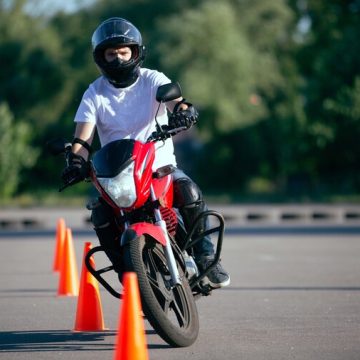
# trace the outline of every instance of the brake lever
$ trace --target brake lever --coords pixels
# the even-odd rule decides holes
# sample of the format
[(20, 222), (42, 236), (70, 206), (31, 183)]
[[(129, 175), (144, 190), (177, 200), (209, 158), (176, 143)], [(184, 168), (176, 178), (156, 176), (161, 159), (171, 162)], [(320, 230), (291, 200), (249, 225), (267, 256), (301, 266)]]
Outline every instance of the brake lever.
[(181, 126), (183, 127), (180, 127), (168, 130), (168, 135), (169, 133), (171, 137), (172, 136), (180, 132), (189, 129), (185, 126)]
[(61, 186), (58, 191), (61, 192), (66, 189), (66, 188), (76, 184), (80, 182), (81, 181), (83, 180), (78, 180), (76, 177), (72, 179), (67, 183)]
[(61, 192), (71, 185), (72, 184), (68, 183), (66, 184), (65, 184), (58, 189), (58, 192)]

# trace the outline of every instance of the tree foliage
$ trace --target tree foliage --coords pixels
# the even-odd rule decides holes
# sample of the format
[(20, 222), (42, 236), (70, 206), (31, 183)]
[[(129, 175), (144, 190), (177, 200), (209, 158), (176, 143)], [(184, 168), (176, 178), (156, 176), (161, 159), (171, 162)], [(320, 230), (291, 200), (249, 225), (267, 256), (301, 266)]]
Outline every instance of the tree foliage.
[(202, 3), (197, 9), (189, 9), (178, 15), (174, 15), (169, 19), (163, 19), (158, 26), (166, 30), (163, 40), (158, 46), (158, 53), (167, 54), (160, 58), (163, 68), (173, 72), (183, 85), (186, 95), (196, 100), (201, 109), (205, 109), (206, 119), (203, 128), (208, 129), (212, 133), (226, 132), (238, 127), (242, 127), (260, 119), (266, 113), (266, 109), (258, 98), (256, 76), (256, 53), (249, 43), (243, 32), (239, 29), (238, 20), (230, 4), (226, 2), (207, 1)]
[(15, 117), (26, 118), (38, 127), (44, 129), (45, 124), (56, 121), (63, 110), (65, 105), (63, 100), (66, 96), (66, 80), (65, 73), (66, 63), (65, 58), (58, 35), (47, 24), (43, 19), (34, 18), (24, 12), (25, 1), (19, 0), (14, 0), (11, 5), (7, 7), (8, 1), (0, 1), (0, 32), (1, 36), (0, 49), (0, 65), (3, 70), (0, 75), (1, 86), (0, 91), (0, 99), (7, 102)]
[(309, 31), (305, 34), (303, 43), (296, 53), (296, 59), (300, 73), (304, 79), (303, 85), (300, 90), (305, 100), (304, 109), (306, 115), (306, 125), (304, 135), (307, 145), (303, 155), (305, 161), (312, 164), (311, 175), (317, 182), (324, 183), (338, 190), (358, 189), (360, 184), (359, 173), (360, 146), (358, 140), (360, 133), (359, 100), (360, 52), (360, 47), (358, 39), (360, 35), (360, 5), (358, 1), (347, 1), (334, 0), (330, 1), (314, 1), (304, 2), (303, 6), (296, 8), (299, 17), (306, 17), (310, 24)]
[(0, 199), (5, 199), (11, 197), (15, 192), (20, 181), (21, 169), (33, 166), (37, 157), (37, 152), (30, 146), (31, 134), (31, 129), (28, 124), (19, 121), (15, 122), (14, 117), (6, 103), (0, 103), (0, 146), (1, 150), (0, 155)]
[(305, 195), (314, 198), (324, 189), (330, 192), (357, 192), (360, 187), (359, 167), (360, 147), (358, 140), (360, 129), (360, 57), (360, 27), (359, 16), (360, 6), (358, 1), (324, 0), (222, 0), (200, 0), (195, 2), (188, 0), (134, 0), (123, 2), (112, 0), (98, 0), (74, 13), (56, 12), (47, 16), (43, 5), (40, 15), (23, 0), (0, 0), (0, 50), (1, 80), (0, 96), (2, 116), (13, 119), (3, 124), (13, 135), (18, 124), (25, 135), (16, 140), (21, 147), (41, 150), (41, 160), (24, 172), (20, 170), (29, 163), (18, 162), (17, 173), (21, 174), (20, 187), (28, 192), (35, 185), (34, 178), (44, 186), (56, 187), (60, 164), (47, 156), (43, 146), (49, 138), (57, 136), (72, 137), (74, 125), (72, 120), (83, 93), (99, 73), (92, 59), (90, 39), (93, 31), (102, 20), (112, 16), (120, 16), (128, 19), (138, 26), (142, 33), (148, 51), (144, 66), (164, 71), (172, 80), (181, 82), (185, 97), (200, 109), (200, 120), (197, 128), (201, 144), (194, 174), (204, 189), (243, 191), (255, 184), (270, 184), (270, 189), (289, 194)]

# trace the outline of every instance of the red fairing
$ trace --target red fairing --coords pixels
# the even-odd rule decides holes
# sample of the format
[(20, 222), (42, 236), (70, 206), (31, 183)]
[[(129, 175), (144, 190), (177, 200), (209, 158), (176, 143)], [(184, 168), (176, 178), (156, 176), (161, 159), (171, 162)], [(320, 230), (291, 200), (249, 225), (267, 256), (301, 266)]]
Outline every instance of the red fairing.
[(155, 148), (153, 143), (143, 143), (136, 141), (134, 148), (135, 165), (134, 174), (135, 185), (136, 187), (137, 199), (131, 208), (137, 208), (143, 205), (149, 197), (150, 193), (150, 184), (152, 180), (152, 168), (155, 157)]
[(170, 175), (165, 176), (165, 177), (158, 179), (157, 178), (153, 179), (153, 186), (155, 193), (157, 199), (159, 199), (162, 206), (165, 207), (171, 208), (173, 204), (173, 185), (172, 176)]
[(144, 234), (148, 234), (160, 243), (165, 246), (166, 246), (166, 239), (164, 235), (163, 231), (161, 227), (150, 223), (143, 222), (130, 225), (130, 229), (134, 230), (138, 236), (140, 236)]

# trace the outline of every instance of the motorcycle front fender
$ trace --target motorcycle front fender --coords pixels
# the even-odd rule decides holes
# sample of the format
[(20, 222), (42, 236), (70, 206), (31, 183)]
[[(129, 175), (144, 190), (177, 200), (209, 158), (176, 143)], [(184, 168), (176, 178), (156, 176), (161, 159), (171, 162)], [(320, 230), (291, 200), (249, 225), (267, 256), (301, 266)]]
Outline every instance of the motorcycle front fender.
[(143, 235), (147, 235), (151, 236), (155, 240), (164, 246), (166, 246), (167, 241), (162, 229), (160, 226), (144, 222), (136, 223), (129, 226), (123, 233), (121, 237), (121, 247), (127, 244), (133, 239), (139, 237)]

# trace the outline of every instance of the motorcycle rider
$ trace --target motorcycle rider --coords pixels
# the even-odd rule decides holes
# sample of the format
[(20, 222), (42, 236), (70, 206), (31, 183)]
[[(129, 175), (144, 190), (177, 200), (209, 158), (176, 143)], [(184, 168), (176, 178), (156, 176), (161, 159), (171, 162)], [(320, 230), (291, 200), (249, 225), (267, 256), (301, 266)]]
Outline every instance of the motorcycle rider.
[[(93, 82), (85, 92), (75, 116), (76, 129), (68, 166), (63, 170), (62, 177), (65, 184), (72, 180), (80, 181), (87, 177), (88, 169), (87, 159), (91, 150), (91, 145), (96, 128), (102, 146), (114, 140), (125, 138), (135, 139), (144, 142), (156, 128), (155, 115), (158, 105), (155, 96), (158, 87), (171, 82), (163, 73), (141, 67), (146, 53), (139, 30), (131, 23), (123, 18), (112, 17), (99, 24), (92, 37), (93, 58), (102, 75)], [(186, 229), (190, 228), (193, 221), (199, 214), (207, 209), (200, 189), (184, 172), (177, 168), (173, 174), (174, 184), (174, 205), (180, 212)], [(90, 206), (92, 213), (91, 219), (100, 242), (117, 271), (121, 272), (121, 263), (119, 253), (119, 242), (116, 238), (118, 230), (112, 209), (101, 198)], [(161, 106), (158, 115), (159, 125), (190, 128), (197, 120), (199, 114), (192, 104), (187, 102), (182, 97)], [(200, 269), (206, 268), (214, 257), (214, 247), (209, 236), (204, 238), (194, 246), (195, 259)], [(153, 169), (170, 164), (177, 166), (172, 139), (168, 138), (164, 144), (156, 143), (157, 150)], [(230, 278), (219, 262), (207, 277), (212, 288), (227, 286), (230, 282)], [(195, 235), (205, 230), (208, 223), (204, 219), (197, 228)], [(167, 110), (172, 112), (168, 119)]]

